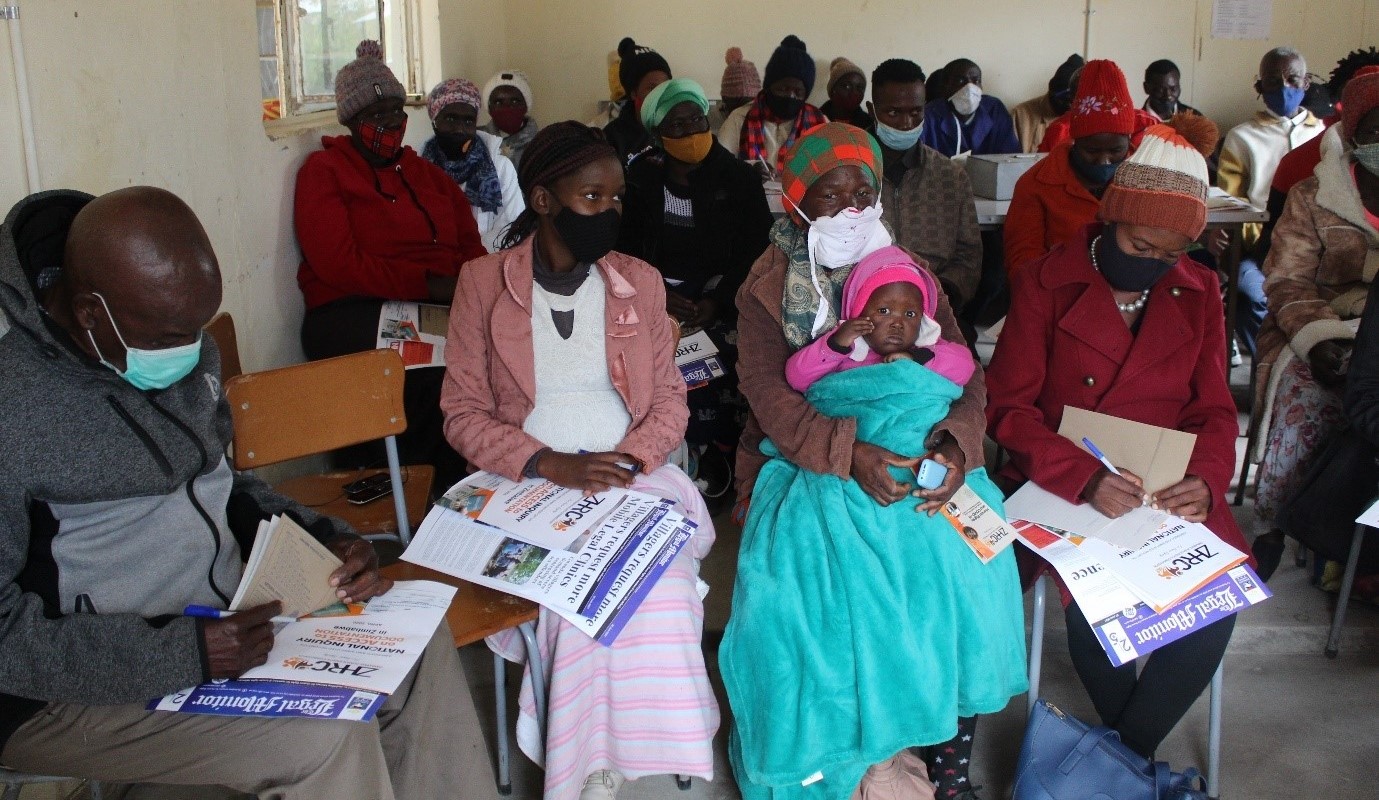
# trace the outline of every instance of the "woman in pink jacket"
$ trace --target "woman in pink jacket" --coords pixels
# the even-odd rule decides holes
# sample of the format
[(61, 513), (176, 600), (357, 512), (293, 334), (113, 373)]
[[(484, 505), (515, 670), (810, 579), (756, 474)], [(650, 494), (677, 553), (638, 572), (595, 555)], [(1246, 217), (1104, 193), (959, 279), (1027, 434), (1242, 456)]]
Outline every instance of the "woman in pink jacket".
[[(549, 710), (544, 738), (536, 721), (529, 680), (523, 682), (518, 743), (545, 771), (545, 798), (613, 798), (623, 779), (670, 772), (712, 779), (712, 740), (720, 719), (700, 647), (704, 609), (696, 587), (698, 562), (710, 549), (715, 531), (696, 488), (678, 468), (666, 464), (666, 455), (682, 441), (688, 418), (684, 382), (673, 360), (675, 341), (660, 273), (644, 262), (615, 252), (624, 186), (622, 165), (599, 131), (572, 121), (545, 127), (526, 148), (518, 175), (527, 208), (514, 222), (499, 252), (470, 262), (461, 273), (452, 308), (442, 398), (447, 440), (475, 466), (514, 479), (539, 476), (563, 486), (595, 492), (616, 486), (667, 496), (699, 528), (611, 647), (605, 647), (543, 608), (538, 631), (548, 684)], [(522, 659), (515, 635), (492, 636), (490, 646), (516, 662)]]

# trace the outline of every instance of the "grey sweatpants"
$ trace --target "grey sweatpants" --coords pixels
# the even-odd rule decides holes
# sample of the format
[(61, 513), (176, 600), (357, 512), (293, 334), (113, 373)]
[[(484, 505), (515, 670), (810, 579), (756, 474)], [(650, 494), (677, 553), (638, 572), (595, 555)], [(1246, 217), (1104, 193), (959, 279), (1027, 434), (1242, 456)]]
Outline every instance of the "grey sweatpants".
[(490, 764), (470, 693), (447, 625), (443, 622), (415, 668), (369, 723), (296, 719), (268, 719), (145, 711), (142, 705), (90, 706), (53, 703), (22, 725), (5, 744), (0, 764), (25, 772), (73, 776), (109, 782), (223, 786), (271, 800), (405, 800), (452, 797), (496, 797)]

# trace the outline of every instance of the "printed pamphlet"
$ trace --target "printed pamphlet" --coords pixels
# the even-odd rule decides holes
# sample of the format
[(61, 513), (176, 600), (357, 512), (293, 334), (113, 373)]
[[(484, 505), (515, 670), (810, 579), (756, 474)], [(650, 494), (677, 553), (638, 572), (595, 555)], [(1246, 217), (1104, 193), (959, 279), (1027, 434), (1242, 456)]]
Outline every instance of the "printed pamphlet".
[[(613, 490), (585, 498), (580, 491), (529, 481), (519, 483), (482, 473), (459, 483), (434, 507), (418, 529), (403, 559), (468, 581), (537, 602), (559, 614), (600, 642), (609, 645), (697, 527), (665, 500), (635, 491)], [(581, 511), (576, 519), (569, 516), (571, 508)]]
[(456, 589), (433, 581), (403, 581), (366, 604), (331, 608), (325, 616), (308, 617), (282, 626), (277, 631), (265, 664), (247, 671), (239, 679), (215, 681), (152, 700), (147, 709), (189, 713), (276, 717), (287, 716), (368, 721), (412, 669), (440, 625)]
[(449, 306), (421, 303), (410, 301), (385, 301), (381, 306), (376, 348), (388, 348), (396, 350), (402, 358), (406, 369), (444, 366), (444, 349), (448, 328)]
[(959, 488), (942, 508), (941, 513), (961, 536), (962, 540), (984, 564), (989, 562), (1017, 539), (1015, 529), (998, 513), (965, 484)]
[(725, 371), (719, 356), (719, 350), (704, 330), (699, 330), (681, 338), (677, 345), (675, 357), (676, 363), (689, 389), (699, 388), (715, 378), (723, 376)]

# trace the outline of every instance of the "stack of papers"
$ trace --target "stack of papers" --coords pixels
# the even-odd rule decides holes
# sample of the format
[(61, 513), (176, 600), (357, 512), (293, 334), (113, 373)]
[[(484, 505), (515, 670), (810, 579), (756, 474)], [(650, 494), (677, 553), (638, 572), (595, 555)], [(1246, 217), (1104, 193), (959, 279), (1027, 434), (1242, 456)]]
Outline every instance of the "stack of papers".
[(564, 488), (540, 478), (516, 482), (481, 471), (454, 485), (436, 504), (417, 531), (402, 559), (484, 586), (528, 599), (547, 607), (602, 644), (610, 645), (682, 547), (687, 543), (697, 527), (665, 499), (630, 490), (614, 489), (587, 497), (579, 490)]
[(718, 348), (702, 329), (682, 338), (677, 345), (675, 357), (677, 365), (689, 389), (699, 388), (712, 380), (725, 374)]
[(1247, 555), (1223, 542), (1203, 525), (1168, 516), (1146, 544), (1138, 549), (1121, 549), (1101, 540), (1060, 530), (1052, 530), (1025, 520), (1012, 521), (1020, 540), (1055, 569), (1092, 627), (1111, 661), (1119, 666), (1221, 618), (1267, 599), (1271, 594), (1246, 563)]

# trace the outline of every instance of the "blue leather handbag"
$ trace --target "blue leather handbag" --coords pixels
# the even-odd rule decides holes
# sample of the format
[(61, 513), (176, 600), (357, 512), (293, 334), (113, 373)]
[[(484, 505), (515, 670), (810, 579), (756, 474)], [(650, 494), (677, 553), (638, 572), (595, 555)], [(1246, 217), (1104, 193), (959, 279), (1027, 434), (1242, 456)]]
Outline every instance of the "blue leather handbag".
[(1207, 800), (1202, 778), (1196, 770), (1190, 768), (1182, 773), (1173, 773), (1166, 762), (1150, 762), (1123, 744), (1114, 730), (1103, 726), (1089, 726), (1040, 698), (1031, 712), (1017, 765), (1013, 800)]

